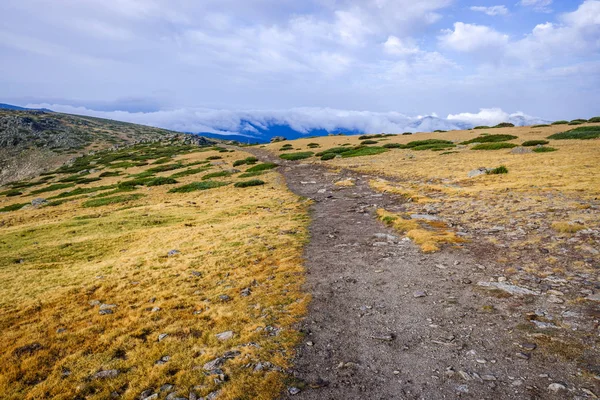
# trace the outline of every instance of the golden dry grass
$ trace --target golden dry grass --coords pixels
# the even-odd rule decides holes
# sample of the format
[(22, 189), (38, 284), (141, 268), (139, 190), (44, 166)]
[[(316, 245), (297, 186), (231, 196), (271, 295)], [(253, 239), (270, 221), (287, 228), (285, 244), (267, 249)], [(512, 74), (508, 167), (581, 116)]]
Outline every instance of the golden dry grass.
[[(53, 207), (31, 208), (0, 214), (0, 356), (0, 399), (108, 399), (114, 391), (124, 399), (137, 399), (142, 391), (151, 388), (157, 391), (164, 384), (174, 384), (178, 394), (187, 397), (192, 390), (202, 397), (218, 389), (223, 399), (245, 398), (272, 399), (281, 392), (284, 376), (281, 371), (289, 366), (299, 335), (293, 328), (305, 312), (308, 296), (302, 291), (303, 275), (301, 252), (306, 236), (307, 204), (289, 192), (279, 174), (271, 171), (262, 175), (265, 186), (240, 189), (230, 185), (215, 189), (185, 193), (166, 193), (171, 187), (199, 181), (202, 174), (178, 178), (179, 184), (136, 189), (146, 196), (133, 202), (83, 209), (82, 203), (88, 196)], [(239, 351), (240, 355), (226, 362), (222, 368), (229, 379), (222, 384), (202, 369), (203, 364), (231, 350)], [(223, 156), (209, 172), (231, 167), (232, 162), (250, 154), (203, 152), (176, 157), (191, 162), (213, 155)], [(115, 306), (113, 315), (101, 315), (94, 301)], [(119, 370), (117, 377), (107, 379), (93, 379), (97, 371)], [(108, 185), (127, 178), (111, 177), (91, 185)], [(215, 335), (225, 331), (233, 331), (233, 338), (221, 342)], [(254, 365), (269, 362), (274, 366), (254, 373)], [(0, 208), (24, 199), (2, 198)], [(138, 173), (149, 167), (128, 168), (127, 173)], [(171, 357), (163, 366), (155, 363), (164, 356)], [(231, 176), (217, 180), (235, 182), (238, 178)], [(168, 252), (174, 248), (181, 253), (168, 257)], [(245, 288), (250, 288), (250, 296), (241, 296)], [(168, 334), (164, 340), (158, 341), (159, 334)], [(166, 177), (176, 171), (157, 174)]]

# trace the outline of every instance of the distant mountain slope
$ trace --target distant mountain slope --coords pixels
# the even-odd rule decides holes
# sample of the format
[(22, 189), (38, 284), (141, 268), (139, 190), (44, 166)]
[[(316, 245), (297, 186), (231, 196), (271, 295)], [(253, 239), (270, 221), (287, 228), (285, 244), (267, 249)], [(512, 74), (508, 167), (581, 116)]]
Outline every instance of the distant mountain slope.
[(46, 169), (56, 167), (77, 155), (89, 151), (144, 142), (161, 141), (193, 143), (202, 145), (212, 143), (203, 137), (140, 125), (103, 119), (40, 111), (0, 109), (0, 184), (32, 176)]
[(35, 110), (47, 112), (52, 112), (54, 111), (44, 108), (38, 109), (34, 109), (26, 108), (18, 106), (2, 103), (0, 103), (0, 110), (7, 110), (24, 111), (28, 111)]

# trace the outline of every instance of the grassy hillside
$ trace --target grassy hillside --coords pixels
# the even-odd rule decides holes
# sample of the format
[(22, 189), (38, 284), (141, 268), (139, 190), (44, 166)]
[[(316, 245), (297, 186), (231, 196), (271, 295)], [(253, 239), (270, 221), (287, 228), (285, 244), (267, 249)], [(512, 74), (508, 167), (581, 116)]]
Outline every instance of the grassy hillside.
[(77, 155), (90, 151), (95, 151), (116, 146), (123, 146), (141, 142), (163, 141), (167, 142), (175, 141), (187, 143), (202, 141), (203, 139), (166, 130), (139, 125), (96, 118), (38, 111), (24, 111), (0, 109), (0, 184), (33, 176), (40, 172), (60, 165)]
[(306, 236), (306, 203), (289, 192), (273, 165), (262, 165), (248, 154), (219, 148), (178, 145), (141, 144), (134, 147), (89, 155), (32, 181), (22, 181), (2, 189), (0, 200), (0, 335), (0, 361), (4, 367), (0, 379), (0, 399), (104, 399), (111, 398), (136, 399), (160, 392), (162, 398), (171, 393), (180, 397), (206, 396), (219, 391), (221, 398), (273, 398), (280, 392), (284, 380), (282, 371), (288, 367), (299, 337), (292, 327), (304, 313), (308, 297), (301, 290), (303, 271), (300, 256)]

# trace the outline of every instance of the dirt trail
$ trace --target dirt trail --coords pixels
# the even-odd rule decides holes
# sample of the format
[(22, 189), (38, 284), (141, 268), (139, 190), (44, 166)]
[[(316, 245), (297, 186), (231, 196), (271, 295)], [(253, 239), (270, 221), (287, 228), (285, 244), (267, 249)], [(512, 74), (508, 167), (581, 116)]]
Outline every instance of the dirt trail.
[[(310, 241), (305, 250), (307, 289), (313, 296), (308, 315), (300, 328), (306, 335), (291, 372), (298, 382), (290, 384), (290, 398), (301, 399), (563, 399), (585, 395), (575, 383), (576, 367), (551, 358), (538, 356), (535, 350), (523, 348), (525, 338), (511, 329), (524, 317), (518, 312), (500, 314), (484, 311), (497, 301), (520, 302), (520, 299), (496, 299), (477, 290), (474, 284), (491, 276), (493, 272), (471, 258), (464, 249), (448, 249), (432, 255), (423, 255), (417, 247), (377, 221), (373, 212), (380, 206), (394, 212), (402, 209), (402, 199), (376, 193), (368, 186), (369, 177), (345, 171), (338, 175), (320, 166), (284, 161), (261, 149), (245, 149), (265, 161), (278, 162), (291, 191), (314, 200), (311, 212)], [(343, 188), (333, 185), (342, 178), (353, 178), (356, 186)], [(552, 383), (563, 385), (556, 392), (548, 389)]]

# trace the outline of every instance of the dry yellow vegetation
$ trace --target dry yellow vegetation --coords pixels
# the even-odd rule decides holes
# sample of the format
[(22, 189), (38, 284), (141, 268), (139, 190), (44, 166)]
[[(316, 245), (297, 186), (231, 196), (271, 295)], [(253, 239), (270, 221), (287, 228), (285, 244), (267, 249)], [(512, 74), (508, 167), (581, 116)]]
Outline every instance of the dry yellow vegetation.
[[(0, 213), (0, 307), (0, 399), (106, 399), (117, 393), (122, 399), (137, 399), (144, 390), (157, 394), (162, 388), (161, 399), (170, 391), (187, 398), (193, 392), (202, 397), (217, 391), (222, 399), (246, 398), (269, 399), (276, 397), (283, 387), (283, 370), (288, 368), (300, 335), (293, 327), (303, 315), (309, 298), (301, 289), (304, 278), (301, 253), (307, 234), (307, 203), (288, 191), (278, 172), (264, 171), (260, 177), (266, 185), (239, 189), (232, 185), (185, 193), (168, 193), (169, 189), (201, 180), (202, 173), (177, 178), (178, 184), (136, 188), (135, 196), (122, 203), (87, 208), (82, 205), (97, 193), (89, 193), (57, 205)], [(207, 165), (207, 173), (230, 169), (233, 161), (251, 156), (241, 152), (202, 151), (177, 155), (173, 162), (198, 163), (209, 157), (223, 157)], [(41, 196), (53, 196), (74, 187), (36, 195), (2, 198), (0, 208)], [(127, 178), (110, 176), (84, 187), (112, 185)], [(243, 180), (235, 175), (213, 178), (213, 182), (233, 182)], [(138, 174), (155, 165), (126, 168), (126, 174)], [(165, 178), (182, 169), (155, 174)], [(212, 366), (205, 364), (219, 358)], [(87, 176), (98, 177), (100, 171)]]

